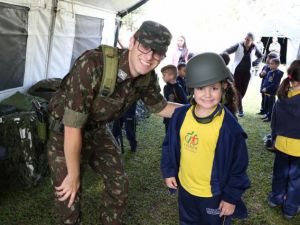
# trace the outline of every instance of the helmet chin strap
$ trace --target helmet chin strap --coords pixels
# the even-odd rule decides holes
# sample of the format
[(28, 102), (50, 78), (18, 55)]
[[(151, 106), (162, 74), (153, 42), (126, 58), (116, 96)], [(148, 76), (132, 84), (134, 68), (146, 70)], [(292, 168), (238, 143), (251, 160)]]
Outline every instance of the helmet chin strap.
[(197, 122), (203, 124), (207, 124), (211, 122), (216, 117), (221, 115), (223, 107), (222, 104), (219, 103), (213, 113), (206, 117), (197, 117), (195, 111), (196, 105), (194, 108), (193, 106), (192, 113), (193, 116)]

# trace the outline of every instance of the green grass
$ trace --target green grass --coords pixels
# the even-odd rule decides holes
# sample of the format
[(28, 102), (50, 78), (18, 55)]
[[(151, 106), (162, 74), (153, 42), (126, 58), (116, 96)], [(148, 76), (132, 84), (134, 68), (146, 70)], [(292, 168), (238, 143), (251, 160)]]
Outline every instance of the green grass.
[[(130, 180), (129, 195), (129, 201), (125, 210), (123, 219), (126, 224), (131, 225), (174, 225), (178, 224), (177, 195), (169, 195), (167, 190), (162, 181), (159, 168), (161, 152), (161, 145), (164, 135), (164, 128), (161, 118), (152, 116), (148, 119), (139, 123), (137, 128), (138, 142), (138, 152), (135, 160), (129, 151), (129, 146), (127, 141), (125, 141), (125, 149), (126, 153), (124, 154), (125, 168)], [(259, 110), (260, 95), (258, 94), (259, 80), (256, 76), (250, 83), (249, 90), (245, 98), (245, 117), (239, 120), (249, 136), (248, 140), (249, 156), (250, 159), (248, 173), (252, 183), (251, 188), (245, 193), (244, 198), (249, 211), (249, 218), (243, 221), (234, 220), (234, 224), (243, 225), (300, 225), (300, 216), (296, 216), (293, 220), (289, 221), (283, 219), (280, 208), (271, 209), (267, 206), (266, 198), (271, 188), (272, 166), (273, 164), (274, 154), (264, 149), (262, 138), (270, 131), (269, 124), (263, 123), (255, 113)], [(37, 187), (25, 190), (13, 190), (2, 186), (0, 192), (0, 225), (50, 225), (55, 224), (56, 217), (53, 207), (53, 195), (48, 176)], [(101, 180), (91, 169), (87, 168), (84, 175), (83, 184), (83, 215), (85, 225), (94, 225), (99, 224), (99, 209), (98, 204), (101, 200), (101, 192), (103, 185)]]

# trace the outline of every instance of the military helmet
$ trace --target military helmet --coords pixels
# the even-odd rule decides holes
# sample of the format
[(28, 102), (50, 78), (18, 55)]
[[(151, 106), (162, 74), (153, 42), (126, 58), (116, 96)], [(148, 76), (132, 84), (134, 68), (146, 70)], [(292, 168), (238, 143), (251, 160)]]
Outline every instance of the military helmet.
[(146, 45), (150, 47), (157, 52), (161, 54), (165, 54), (171, 41), (172, 37), (172, 35), (170, 31), (164, 26), (163, 25), (153, 21), (144, 21), (136, 33), (137, 37), (137, 40), (141, 43)]
[(215, 53), (207, 52), (208, 53), (203, 53), (196, 56), (189, 60), (186, 67), (186, 78), (185, 76), (186, 84), (187, 88), (193, 88), (202, 87), (216, 83), (220, 81), (228, 79), (234, 81), (231, 73), (225, 64), (225, 63), (221, 56)]

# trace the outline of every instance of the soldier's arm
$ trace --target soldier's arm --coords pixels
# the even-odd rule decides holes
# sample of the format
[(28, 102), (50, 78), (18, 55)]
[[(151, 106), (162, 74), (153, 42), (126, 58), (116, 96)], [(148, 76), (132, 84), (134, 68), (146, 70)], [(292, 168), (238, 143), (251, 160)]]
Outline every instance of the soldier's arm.
[(173, 113), (175, 109), (181, 106), (184, 106), (181, 104), (172, 102), (168, 102), (166, 106), (161, 111), (155, 114), (162, 117), (171, 118)]
[(64, 151), (68, 174), (67, 175), (60, 186), (56, 188), (56, 192), (58, 197), (60, 201), (64, 201), (69, 198), (68, 208), (72, 206), (76, 196), (78, 190), (80, 185), (80, 154), (82, 143), (81, 129), (72, 127), (64, 126)]

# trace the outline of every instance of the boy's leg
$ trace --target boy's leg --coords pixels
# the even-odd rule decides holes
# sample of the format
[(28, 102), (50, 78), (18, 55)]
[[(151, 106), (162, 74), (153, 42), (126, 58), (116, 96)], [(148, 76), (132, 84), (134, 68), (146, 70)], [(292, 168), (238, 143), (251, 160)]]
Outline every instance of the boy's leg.
[[(67, 170), (65, 158), (64, 153), (64, 134), (57, 134), (51, 133), (50, 137), (47, 144), (48, 156), (48, 160), (50, 169), (51, 177), (51, 182), (54, 187), (60, 186), (67, 174)], [(80, 189), (76, 196), (74, 203), (70, 209), (68, 206), (69, 198), (63, 202), (59, 201), (55, 193), (55, 204), (57, 212), (60, 218), (60, 224), (77, 225), (81, 224), (80, 200)]]
[(269, 195), (268, 199), (269, 203), (270, 206), (274, 206), (283, 204), (284, 198), (286, 194), (286, 187), (288, 183), (289, 169), (289, 160), (288, 155), (285, 154), (277, 150), (275, 153), (275, 157), (273, 171), (272, 187), (272, 191)]
[(268, 96), (268, 120), (271, 120), (271, 116), (272, 114), (273, 108), (275, 101), (275, 96)]
[(287, 189), (286, 199), (283, 206), (283, 210), (285, 214), (292, 216), (296, 215), (298, 209), (300, 204), (300, 157), (297, 157), (289, 156), (290, 162), (289, 175), (289, 179)]
[(85, 148), (88, 150), (92, 149), (92, 153), (89, 159), (89, 163), (94, 170), (98, 173), (102, 175), (104, 180), (104, 187), (102, 200), (101, 215), (101, 221), (103, 225), (120, 225), (123, 211), (127, 202), (128, 194), (128, 179), (124, 171), (123, 164), (121, 157), (121, 151), (119, 146), (109, 129), (105, 126), (89, 132), (92, 136), (92, 139), (86, 140), (86, 144)]
[(131, 147), (131, 151), (134, 152), (136, 152), (137, 147), (136, 134), (136, 121), (135, 115), (131, 117), (126, 117), (125, 120), (125, 125), (126, 135)]
[(200, 212), (198, 208), (198, 206), (197, 197), (190, 194), (182, 187), (180, 186), (178, 190), (178, 199), (179, 215), (180, 225), (195, 225), (202, 224), (204, 225), (201, 220)]
[(205, 198), (194, 196), (188, 193), (184, 188), (180, 187), (178, 194), (179, 215), (180, 221), (180, 225), (200, 225), (198, 224), (205, 225), (231, 225), (231, 216), (219, 218), (220, 213), (219, 206), (221, 200), (220, 196), (211, 197), (209, 198)]

